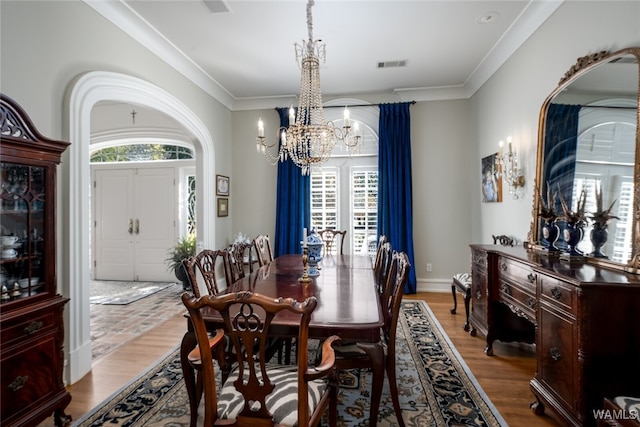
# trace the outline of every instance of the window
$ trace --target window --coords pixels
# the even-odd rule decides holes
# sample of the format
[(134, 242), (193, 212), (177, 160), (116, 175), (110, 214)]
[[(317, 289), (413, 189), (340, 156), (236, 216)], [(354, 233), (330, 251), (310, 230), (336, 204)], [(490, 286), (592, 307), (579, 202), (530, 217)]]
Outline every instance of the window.
[(377, 242), (377, 229), (378, 171), (373, 169), (365, 168), (354, 168), (351, 173), (351, 205), (353, 225), (352, 224), (351, 241), (354, 254), (375, 254)]
[(333, 229), (337, 229), (338, 219), (338, 168), (334, 167), (326, 167), (312, 172), (311, 177), (311, 227), (316, 230)]
[[(341, 143), (336, 144), (331, 158), (321, 167), (311, 169), (311, 227), (316, 230), (329, 229), (348, 230), (343, 249), (344, 254), (375, 254), (377, 243), (377, 202), (378, 178), (377, 163), (378, 144), (377, 125), (379, 118), (379, 110), (377, 106), (361, 106), (351, 110), (351, 123), (353, 127), (357, 121), (361, 130), (361, 140), (356, 153), (346, 154)], [(341, 107), (325, 109), (325, 118), (331, 121), (339, 128), (343, 125), (343, 105), (360, 104), (362, 100), (335, 100), (334, 105)]]
[(193, 152), (190, 148), (175, 145), (153, 144), (131, 144), (127, 145), (120, 145), (103, 148), (92, 153), (90, 161), (93, 163), (104, 162), (119, 162), (167, 160), (194, 159)]
[(375, 254), (377, 242), (377, 200), (378, 178), (377, 165), (370, 165), (376, 159), (351, 159), (355, 164), (343, 161), (339, 166), (326, 166), (313, 170), (311, 174), (311, 227), (316, 230), (330, 229), (347, 230), (344, 252), (355, 254)]

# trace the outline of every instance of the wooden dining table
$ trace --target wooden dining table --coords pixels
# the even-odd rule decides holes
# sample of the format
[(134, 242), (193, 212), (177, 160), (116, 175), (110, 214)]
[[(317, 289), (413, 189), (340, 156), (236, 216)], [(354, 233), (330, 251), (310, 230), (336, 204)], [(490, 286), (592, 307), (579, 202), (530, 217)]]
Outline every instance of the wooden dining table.
[[(375, 427), (384, 377), (384, 352), (380, 337), (380, 330), (384, 323), (380, 300), (375, 281), (371, 260), (368, 256), (350, 255), (329, 255), (320, 262), (320, 274), (307, 283), (300, 283), (298, 279), (303, 275), (302, 255), (292, 254), (278, 257), (268, 264), (254, 271), (225, 289), (222, 293), (231, 293), (246, 290), (273, 297), (291, 297), (299, 301), (314, 295), (318, 302), (309, 325), (309, 337), (315, 339), (323, 339), (336, 334), (345, 342), (357, 342), (365, 350), (372, 361), (373, 378), (371, 400), (370, 425)], [(181, 363), (190, 404), (192, 426), (196, 425), (198, 403), (196, 399), (195, 373), (187, 358), (189, 353), (197, 344), (191, 323), (188, 319), (188, 329), (183, 338), (181, 345)], [(272, 321), (271, 330), (276, 337), (298, 337), (299, 319), (292, 317), (288, 311), (283, 311)], [(223, 326), (222, 317), (212, 309), (204, 308), (203, 315), (208, 328), (212, 331)]]

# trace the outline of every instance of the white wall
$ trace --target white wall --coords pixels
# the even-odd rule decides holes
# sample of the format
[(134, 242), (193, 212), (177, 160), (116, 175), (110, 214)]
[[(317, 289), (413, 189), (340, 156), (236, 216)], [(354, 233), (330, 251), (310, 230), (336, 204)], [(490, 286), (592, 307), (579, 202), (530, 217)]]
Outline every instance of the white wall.
[(230, 215), (233, 219), (232, 224), (233, 233), (242, 232), (251, 237), (255, 237), (259, 234), (275, 235), (276, 185), (277, 177), (277, 166), (272, 166), (263, 155), (256, 151), (257, 124), (259, 119), (263, 120), (265, 128), (265, 135), (269, 141), (276, 142), (276, 137), (280, 124), (278, 113), (273, 109), (267, 110), (255, 110), (236, 112), (232, 113), (232, 162), (233, 176), (231, 180), (230, 207)]

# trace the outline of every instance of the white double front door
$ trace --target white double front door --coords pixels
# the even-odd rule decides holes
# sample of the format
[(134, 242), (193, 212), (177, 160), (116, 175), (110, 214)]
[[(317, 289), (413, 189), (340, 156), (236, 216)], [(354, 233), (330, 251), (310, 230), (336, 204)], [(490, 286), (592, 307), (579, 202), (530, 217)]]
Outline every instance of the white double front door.
[(167, 270), (166, 260), (168, 249), (172, 247), (176, 241), (177, 193), (174, 168), (154, 168), (115, 169), (94, 169), (93, 204), (94, 249), (93, 264), (95, 280), (152, 281), (176, 281), (173, 272)]

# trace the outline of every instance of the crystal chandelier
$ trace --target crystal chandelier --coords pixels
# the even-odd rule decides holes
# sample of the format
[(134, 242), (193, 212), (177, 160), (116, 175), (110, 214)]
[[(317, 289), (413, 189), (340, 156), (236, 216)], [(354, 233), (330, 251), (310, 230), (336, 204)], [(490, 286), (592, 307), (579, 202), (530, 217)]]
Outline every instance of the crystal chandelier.
[(348, 110), (345, 106), (343, 128), (337, 128), (330, 122), (325, 122), (324, 117), (319, 70), (321, 62), (325, 61), (325, 45), (319, 40), (314, 40), (312, 33), (312, 16), (311, 9), (314, 4), (314, 0), (309, 0), (307, 4), (307, 15), (308, 39), (306, 43), (295, 44), (296, 59), (299, 63), (301, 70), (301, 77), (299, 103), (297, 112), (292, 106), (289, 111), (289, 125), (279, 129), (281, 143), (276, 142), (269, 144), (264, 135), (264, 126), (261, 118), (258, 124), (257, 151), (263, 153), (267, 159), (275, 165), (278, 161), (283, 162), (290, 158), (301, 169), (303, 175), (309, 174), (312, 167), (321, 165), (330, 157), (332, 151), (338, 140), (343, 142), (349, 155), (356, 150), (361, 138), (358, 128), (358, 123), (354, 123), (353, 132), (351, 128)]

